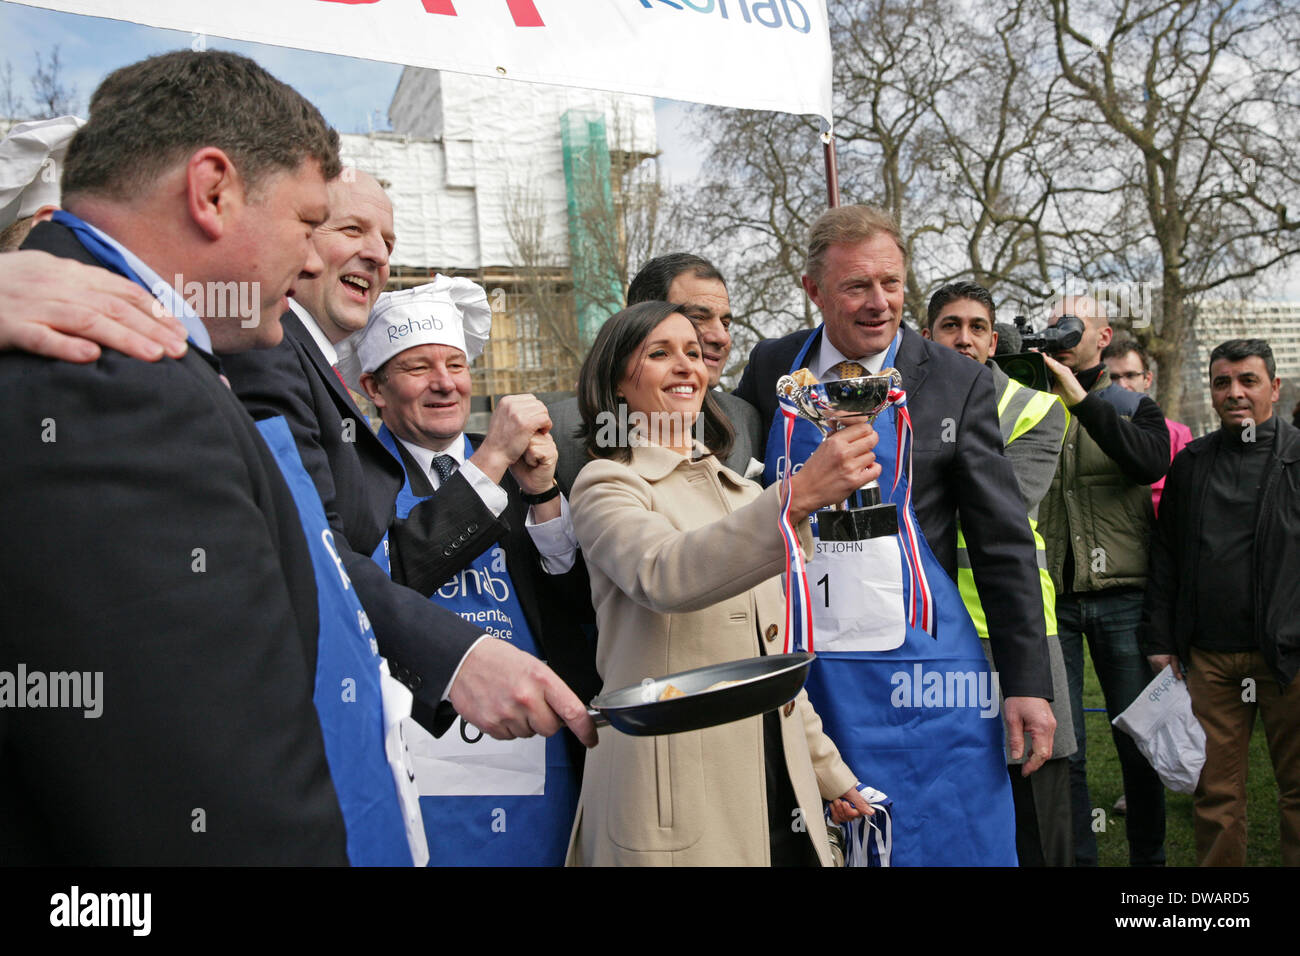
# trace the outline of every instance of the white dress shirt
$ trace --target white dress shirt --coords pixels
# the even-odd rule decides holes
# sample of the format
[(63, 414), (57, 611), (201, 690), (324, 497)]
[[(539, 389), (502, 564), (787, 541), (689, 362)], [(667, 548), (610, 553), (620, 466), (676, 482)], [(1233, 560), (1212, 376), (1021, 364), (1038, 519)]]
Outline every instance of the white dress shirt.
[[(209, 332), (196, 311), (184, 300), (182, 292), (163, 279), (151, 268), (125, 246), (91, 223), (85, 222), (86, 226), (102, 240), (121, 254), (124, 260), (147, 286), (152, 295), (182, 323), (193, 342), (210, 355), (213, 351)], [(183, 276), (177, 276), (173, 278), (183, 281)]]
[[(507, 493), (465, 457), (465, 443), (461, 434), (457, 436), (442, 452), (436, 452), (402, 439), (398, 439), (427, 475), (436, 492), (443, 483), (431, 465), (437, 455), (444, 454), (453, 458), (469, 483), (488, 509), (498, 518), (509, 504)], [(539, 523), (535, 522), (530, 507), (525, 525), (530, 537), (537, 548), (547, 574), (564, 574), (574, 566), (578, 545), (565, 496), (561, 495), (561, 515), (557, 518)]]
[(830, 341), (824, 330), (816, 350), (817, 354), (808, 356), (806, 366), (819, 382), (836, 381), (841, 377), (837, 374), (832, 374), (828, 371), (841, 361), (854, 361), (866, 367), (868, 374), (877, 375), (882, 369), (887, 349), (870, 356), (851, 358), (844, 356)]
[(302, 306), (293, 299), (288, 299), (290, 308), (301, 321), (312, 337), (315, 343), (331, 366), (337, 366), (339, 358), (337, 349), (324, 333), (312, 315)]

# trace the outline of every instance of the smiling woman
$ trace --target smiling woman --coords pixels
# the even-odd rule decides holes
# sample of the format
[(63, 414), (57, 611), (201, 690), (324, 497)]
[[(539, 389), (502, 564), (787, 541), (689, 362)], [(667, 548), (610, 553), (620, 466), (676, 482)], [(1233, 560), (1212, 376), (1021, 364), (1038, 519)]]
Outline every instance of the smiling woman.
[[(593, 345), (579, 380), (578, 397), (583, 424), (579, 434), (590, 457), (628, 462), (632, 445), (645, 443), (662, 444), (686, 456), (693, 446), (688, 436), (698, 431), (709, 451), (722, 460), (730, 451), (735, 433), (707, 388), (708, 376), (699, 335), (692, 323), (675, 306), (665, 302), (645, 302), (628, 308), (609, 320)], [(647, 422), (647, 431), (608, 428), (610, 422), (637, 424), (637, 420)], [(702, 415), (702, 428), (696, 421)]]
[[(574, 527), (587, 562), (598, 623), (597, 668), (606, 689), (635, 685), (649, 677), (778, 652), (783, 645), (784, 601), (778, 579), (787, 558), (778, 525), (780, 488), (761, 489), (718, 463), (732, 436), (707, 389), (708, 373), (698, 331), (674, 304), (646, 301), (614, 315), (602, 328), (579, 376), (579, 402), (588, 454), (595, 460), (579, 473), (571, 498)], [(855, 780), (802, 692), (782, 710), (699, 731), (650, 738), (606, 732), (588, 759), (568, 860), (576, 865), (829, 865), (831, 856), (822, 817), (824, 799), (838, 822), (870, 812)], [(812, 546), (805, 519), (812, 508), (841, 499), (876, 472), (873, 431), (862, 423), (833, 435), (791, 481), (790, 519), (799, 525), (803, 548)], [(639, 441), (609, 441), (599, 422), (608, 416), (647, 423)], [(704, 443), (691, 441), (690, 428), (702, 415)]]

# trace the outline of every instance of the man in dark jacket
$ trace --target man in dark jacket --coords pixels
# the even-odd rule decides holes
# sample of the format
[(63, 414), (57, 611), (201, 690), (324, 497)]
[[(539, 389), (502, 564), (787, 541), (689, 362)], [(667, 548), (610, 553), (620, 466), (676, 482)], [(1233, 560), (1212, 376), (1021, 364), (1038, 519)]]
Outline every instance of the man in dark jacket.
[[(0, 559), (0, 865), (306, 865), (347, 863), (344, 825), (313, 700), (321, 618), (311, 553), (294, 499), (270, 449), (222, 379), (213, 352), (265, 347), (279, 341), (282, 297), (322, 267), (310, 241), (313, 226), (327, 216), (326, 179), (338, 173), (337, 137), (311, 105), (246, 58), (216, 51), (173, 53), (121, 68), (105, 79), (91, 100), (89, 121), (69, 148), (62, 212), (33, 230), (26, 247), (133, 279), (181, 318), (192, 344), (182, 357), (147, 363), (107, 350), (92, 364), (78, 365), (19, 354), (0, 356), (4, 488), (0, 518), (11, 543)], [(45, 673), (96, 676), (104, 695), (88, 710), (46, 707)], [(264, 321), (251, 323), (198, 294), (182, 299), (182, 288), (251, 290)], [(200, 90), (207, 110), (192, 109)]]
[(1280, 794), (1282, 864), (1300, 866), (1300, 684), (1294, 679), (1300, 666), (1300, 444), (1300, 432), (1272, 413), (1280, 389), (1271, 348), (1261, 339), (1235, 339), (1219, 345), (1210, 356), (1211, 401), (1222, 422), (1219, 431), (1191, 443), (1172, 465), (1151, 549), (1151, 577), (1145, 605), (1142, 647), (1154, 669), (1171, 665), (1177, 677), (1185, 673), (1193, 709), (1207, 736), (1206, 760), (1195, 795), (1195, 830), (1198, 862), (1202, 865), (1242, 866), (1246, 861), (1246, 775), (1248, 746), (1257, 710), (1261, 714)]
[[(1154, 516), (1149, 484), (1165, 474), (1169, 461), (1169, 435), (1163, 414), (1154, 400), (1114, 385), (1100, 358), (1113, 333), (1102, 306), (1089, 296), (1073, 296), (1056, 303), (1050, 323), (1072, 314), (1085, 321), (1084, 337), (1071, 349), (1043, 357), (1071, 416), (1057, 473), (1040, 507), (1040, 532), (1046, 544), (1048, 568), (1057, 591), (1057, 622), (1069, 679), (1077, 749), (1071, 760), (1071, 789), (1076, 865), (1097, 865), (1092, 804), (1086, 781), (1086, 736), (1082, 706), (1084, 635), (1112, 719), (1129, 706), (1152, 678), (1136, 640), (1147, 573), (1147, 541)], [(1128, 806), (1127, 833), (1131, 865), (1164, 865), (1164, 790), (1158, 776), (1127, 734), (1113, 729)]]

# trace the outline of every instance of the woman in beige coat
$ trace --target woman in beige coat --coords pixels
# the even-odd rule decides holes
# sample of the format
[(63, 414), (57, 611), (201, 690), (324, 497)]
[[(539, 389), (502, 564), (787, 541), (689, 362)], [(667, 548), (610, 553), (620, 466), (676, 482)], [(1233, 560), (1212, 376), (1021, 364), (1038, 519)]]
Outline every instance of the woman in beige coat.
[[(589, 570), (599, 629), (597, 667), (607, 690), (679, 671), (783, 650), (785, 545), (778, 529), (779, 487), (764, 490), (718, 464), (730, 446), (730, 430), (707, 391), (707, 374), (692, 323), (667, 303), (644, 303), (620, 312), (604, 325), (581, 371), (579, 399), (590, 462), (582, 470), (570, 495), (574, 524)], [(589, 753), (569, 854), (570, 865), (709, 865), (830, 864), (822, 800), (828, 800), (837, 822), (871, 812), (803, 692), (779, 712), (694, 732), (658, 737), (632, 737), (604, 728), (599, 745)], [(791, 512), (806, 551), (812, 545), (805, 518), (814, 508), (843, 499), (879, 472), (872, 453), (876, 438), (869, 426), (857, 425), (832, 435), (793, 479)], [(705, 441), (713, 454), (692, 442), (692, 428), (703, 405)]]

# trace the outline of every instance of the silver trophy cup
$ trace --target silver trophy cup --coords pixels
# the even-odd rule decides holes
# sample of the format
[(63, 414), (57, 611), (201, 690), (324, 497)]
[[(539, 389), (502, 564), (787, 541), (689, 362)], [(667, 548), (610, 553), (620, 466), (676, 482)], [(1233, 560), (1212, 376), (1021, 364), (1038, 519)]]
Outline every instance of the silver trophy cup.
[[(782, 376), (776, 387), (778, 395), (794, 402), (801, 416), (812, 422), (825, 437), (838, 428), (864, 419), (870, 423), (891, 404), (888, 396), (891, 387), (902, 387), (901, 373), (890, 367), (877, 375), (863, 376), (801, 387), (791, 375)], [(898, 533), (897, 508), (891, 503), (882, 503), (879, 483), (874, 479), (857, 493), (860, 503), (852, 507), (843, 502), (817, 512), (819, 538), (823, 541), (856, 541)]]

